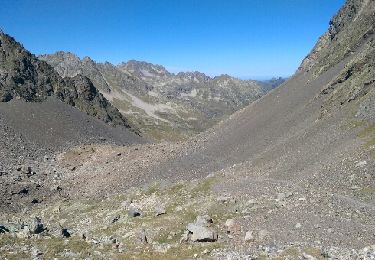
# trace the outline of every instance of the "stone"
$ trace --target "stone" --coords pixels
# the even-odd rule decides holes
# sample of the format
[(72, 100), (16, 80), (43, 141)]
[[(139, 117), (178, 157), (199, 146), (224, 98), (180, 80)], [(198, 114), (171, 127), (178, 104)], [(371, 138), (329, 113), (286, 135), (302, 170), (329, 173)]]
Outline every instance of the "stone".
[(186, 230), (181, 236), (180, 243), (185, 243), (189, 241), (189, 234), (190, 234), (188, 230)]
[(148, 242), (148, 240), (146, 232), (143, 228), (138, 234), (139, 241), (142, 243), (147, 244)]
[(72, 232), (68, 229), (64, 228), (62, 228), (61, 231), (61, 235), (66, 238), (72, 237), (71, 236)]
[(206, 249), (200, 254), (203, 255), (207, 255), (211, 252), (207, 249)]
[(251, 242), (255, 241), (255, 239), (253, 235), (253, 232), (251, 231), (247, 231), (249, 232), (246, 232), (244, 240), (247, 242)]
[(217, 202), (223, 203), (227, 203), (230, 202), (231, 198), (230, 196), (220, 196), (217, 198)]
[(228, 229), (229, 228), (233, 227), (236, 223), (234, 219), (227, 219), (225, 225)]
[(279, 201), (277, 202), (282, 201), (286, 198), (286, 194), (284, 193), (278, 193), (277, 196), (276, 201)]
[(202, 216), (200, 215), (198, 216), (197, 217), (195, 223), (195, 224), (200, 225), (208, 225), (212, 223), (213, 223), (213, 221), (211, 217), (207, 215)]
[(117, 222), (120, 218), (120, 215), (117, 215), (111, 219), (111, 222), (112, 224)]
[(135, 207), (131, 206), (128, 211), (128, 216), (131, 217), (136, 217), (141, 216), (141, 212)]
[(63, 189), (58, 185), (53, 185), (50, 189), (50, 191), (60, 191)]
[(233, 219), (227, 219), (225, 224), (226, 230), (227, 233), (229, 234), (233, 234), (240, 233), (241, 229), (241, 226)]
[(256, 200), (252, 199), (248, 200), (246, 204), (248, 205), (246, 206), (253, 207), (257, 204)]
[(166, 214), (166, 210), (164, 206), (158, 206), (157, 208), (156, 206), (155, 213), (156, 211), (156, 216), (158, 216)]
[(32, 168), (30, 166), (26, 166), (24, 165), (22, 166), (21, 167), (21, 172), (25, 174), (31, 174), (32, 172)]
[(297, 223), (295, 226), (296, 229), (300, 229), (302, 226), (302, 224), (301, 223)]
[(30, 233), (33, 234), (37, 234), (42, 233), (45, 229), (43, 224), (40, 218), (36, 217), (35, 217), (33, 221), (28, 225), (30, 230)]
[(3, 225), (0, 225), (0, 235), (2, 233), (6, 233), (10, 232), (8, 228)]
[(43, 253), (37, 248), (33, 247), (31, 251), (31, 253), (33, 257), (37, 257), (43, 255)]
[(194, 242), (213, 242), (217, 241), (218, 237), (216, 230), (214, 230), (211, 226), (213, 222), (211, 218), (207, 215), (203, 216), (199, 216), (197, 217), (195, 222), (193, 223), (188, 224), (187, 229), (189, 232), (188, 236), (188, 240), (190, 240)]
[(32, 235), (31, 234), (30, 230), (28, 226), (24, 226), (23, 228), (19, 230), (20, 231), (16, 233), (17, 238), (26, 239), (24, 238), (28, 238)]
[(264, 229), (265, 230), (260, 230), (258, 234), (259, 241), (260, 239), (261, 241), (266, 239), (269, 235), (269, 232), (268, 231)]
[(361, 161), (359, 162), (354, 166), (359, 167), (363, 167), (367, 165), (367, 161)]
[(188, 230), (192, 233), (190, 237), (191, 241), (196, 242), (213, 242), (217, 241), (218, 237), (218, 235), (216, 231), (208, 227), (194, 225), (190, 225), (188, 228)]

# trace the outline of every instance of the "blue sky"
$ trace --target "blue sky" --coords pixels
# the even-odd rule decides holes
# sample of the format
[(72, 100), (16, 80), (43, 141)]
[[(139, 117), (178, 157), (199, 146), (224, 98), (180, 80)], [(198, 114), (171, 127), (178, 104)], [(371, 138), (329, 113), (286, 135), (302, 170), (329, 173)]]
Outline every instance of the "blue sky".
[(342, 0), (157, 0), (2, 0), (0, 12), (0, 26), (4, 31), (13, 36), (34, 54), (52, 53), (59, 50), (70, 51), (81, 57), (89, 56), (98, 61), (108, 61), (116, 64), (131, 59), (141, 60), (164, 65), (173, 72), (197, 70), (212, 75), (218, 75), (224, 73), (240, 77), (259, 78), (291, 75), (316, 42), (317, 38), (327, 30), (329, 20), (346, 1)]

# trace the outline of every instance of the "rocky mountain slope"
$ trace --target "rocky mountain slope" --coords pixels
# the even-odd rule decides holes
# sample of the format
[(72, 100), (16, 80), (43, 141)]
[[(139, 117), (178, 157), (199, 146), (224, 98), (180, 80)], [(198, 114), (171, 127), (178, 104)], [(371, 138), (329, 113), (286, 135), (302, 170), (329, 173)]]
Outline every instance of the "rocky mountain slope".
[(200, 132), (210, 127), (227, 116), (249, 104), (282, 83), (282, 79), (271, 82), (260, 82), (248, 80), (244, 81), (225, 75), (211, 78), (202, 73), (196, 72), (181, 73), (175, 74), (168, 72), (163, 66), (132, 60), (117, 66), (107, 63), (96, 63), (88, 57), (81, 59), (72, 53), (59, 52), (49, 55), (43, 55), (39, 58), (51, 64), (62, 77), (72, 77), (81, 74), (90, 78), (98, 89), (135, 125), (151, 138), (158, 139), (177, 140)]
[[(21, 200), (39, 199), (38, 189), (27, 195), (21, 188), (12, 203), (22, 208), (0, 217), (0, 250), (7, 257), (84, 258), (139, 259), (373, 259), (375, 255), (374, 235), (375, 231), (375, 128), (373, 102), (375, 95), (374, 36), (371, 32), (374, 26), (375, 2), (370, 0), (349, 0), (331, 21), (330, 29), (303, 62), (298, 72), (280, 87), (236, 113), (204, 133), (183, 143), (168, 143), (137, 145), (128, 147), (95, 144), (73, 148), (55, 157), (60, 176), (54, 183), (60, 188), (40, 203), (25, 206)], [(31, 217), (25, 219), (25, 211)]]
[(75, 107), (88, 114), (96, 117), (108, 123), (130, 127), (127, 121), (97, 90), (88, 78), (80, 75), (70, 78), (62, 78), (56, 73), (52, 67), (45, 62), (39, 60), (25, 49), (11, 37), (2, 32), (0, 34), (0, 49), (1, 53), (0, 64), (0, 102), (7, 102), (13, 99), (21, 99), (27, 102), (40, 101), (44, 100), (47, 96), (53, 96), (66, 103)]
[[(125, 144), (143, 142), (135, 129), (130, 129), (128, 122), (97, 90), (88, 78), (78, 75), (72, 78), (63, 78), (58, 75), (51, 66), (32, 55), (10, 36), (0, 31), (0, 134), (1, 138), (0, 145), (0, 176), (6, 176), (3, 185), (8, 185), (10, 180), (8, 174), (16, 172), (22, 168), (32, 168), (34, 172), (44, 167), (38, 162), (44, 157), (64, 150), (74, 145), (93, 143), (97, 142), (102, 143), (106, 141), (110, 143)], [(1, 201), (6, 200), (8, 189), (2, 186)], [(44, 177), (38, 176), (41, 181)], [(45, 187), (43, 184), (38, 187)]]

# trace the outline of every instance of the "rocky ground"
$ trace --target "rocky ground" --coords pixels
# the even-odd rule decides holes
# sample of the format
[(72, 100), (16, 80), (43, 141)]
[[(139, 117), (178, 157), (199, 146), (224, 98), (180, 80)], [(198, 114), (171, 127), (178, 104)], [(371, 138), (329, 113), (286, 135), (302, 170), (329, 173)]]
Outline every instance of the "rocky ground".
[[(52, 163), (64, 170), (54, 187), (56, 199), (48, 199), (51, 203), (40, 201), (18, 213), (2, 216), (0, 224), (0, 247), (4, 259), (32, 258), (37, 259), (65, 258), (120, 259), (138, 258), (173, 259), (251, 259), (255, 258), (298, 259), (370, 259), (375, 256), (375, 247), (371, 247), (375, 233), (373, 218), (375, 208), (372, 204), (374, 190), (371, 181), (374, 164), (366, 160), (345, 154), (341, 165), (337, 164), (335, 169), (324, 170), (333, 174), (339, 170), (343, 182), (326, 188), (318, 175), (291, 182), (262, 174), (246, 163), (218, 171), (204, 178), (170, 183), (163, 180), (122, 190), (105, 186), (106, 180), (96, 176), (106, 170), (110, 173), (114, 163), (117, 169), (139, 166), (151, 167), (146, 158), (142, 163), (137, 160), (131, 161), (130, 149), (141, 152), (135, 156), (139, 159), (147, 157), (144, 150), (152, 150), (153, 158), (167, 159), (172, 153), (159, 153), (162, 149), (171, 151), (176, 148), (163, 144), (158, 146), (140, 145), (132, 147), (83, 146), (57, 156)], [(73, 176), (90, 162), (90, 174), (95, 181), (89, 181), (90, 185), (84, 186)], [(83, 192), (82, 188), (91, 191), (85, 196), (81, 196), (73, 191)], [(354, 173), (341, 171), (344, 169), (357, 169)], [(348, 186), (346, 194), (342, 194), (343, 186)], [(22, 195), (31, 198), (27, 193)]]

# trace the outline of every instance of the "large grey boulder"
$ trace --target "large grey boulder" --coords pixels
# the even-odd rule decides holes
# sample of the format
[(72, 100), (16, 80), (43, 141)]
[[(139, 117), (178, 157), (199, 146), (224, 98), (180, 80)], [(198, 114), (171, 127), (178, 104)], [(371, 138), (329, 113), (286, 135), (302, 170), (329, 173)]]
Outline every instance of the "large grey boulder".
[(210, 217), (206, 215), (207, 216), (198, 216), (195, 221), (196, 222), (188, 224), (187, 228), (188, 232), (188, 237), (187, 235), (188, 240), (195, 242), (214, 242), (218, 240), (218, 234), (217, 232), (212, 226), (213, 221)]

